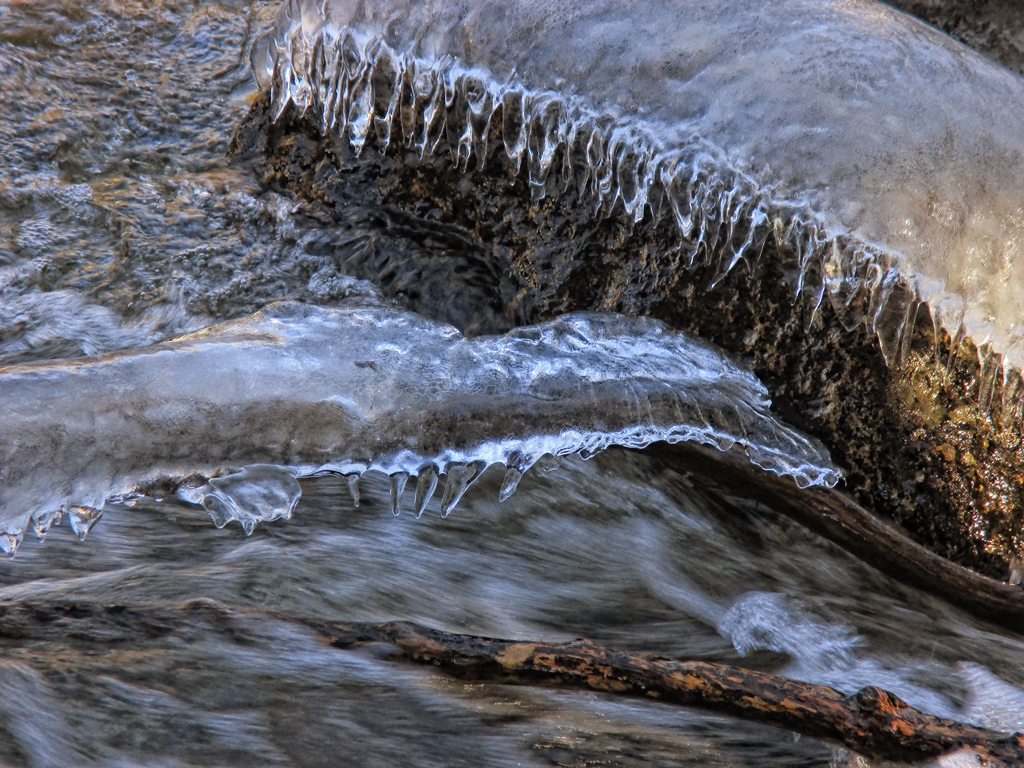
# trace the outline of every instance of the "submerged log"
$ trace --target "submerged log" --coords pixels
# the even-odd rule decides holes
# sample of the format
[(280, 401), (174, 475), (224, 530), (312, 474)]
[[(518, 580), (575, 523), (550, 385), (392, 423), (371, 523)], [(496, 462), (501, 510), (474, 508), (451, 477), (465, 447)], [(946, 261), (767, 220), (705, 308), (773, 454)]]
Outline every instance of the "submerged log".
[(503, 640), (434, 630), (410, 622), (346, 623), (233, 609), (207, 598), (169, 606), (119, 605), (66, 601), (9, 601), (0, 603), (0, 640), (5, 648), (53, 641), (69, 647), (126, 644), (138, 646), (176, 634), (191, 634), (204, 627), (231, 642), (250, 644), (261, 621), (283, 621), (308, 627), (334, 648), (348, 649), (367, 644), (384, 644), (393, 649), (397, 660), (433, 666), (460, 679), (508, 684), (584, 689), (696, 708), (782, 728), (839, 744), (870, 758), (893, 760), (921, 760), (968, 749), (993, 768), (1024, 765), (1024, 734), (1010, 735), (922, 713), (886, 691), (871, 686), (848, 696), (832, 688), (788, 679), (779, 675), (696, 660), (655, 659), (611, 650), (585, 640), (560, 643)]
[(691, 444), (660, 445), (648, 450), (669, 465), (698, 476), (714, 486), (755, 499), (838, 545), (859, 559), (900, 582), (937, 596), (977, 617), (1014, 631), (1024, 632), (1024, 586), (998, 581), (951, 562), (916, 542), (897, 527), (872, 514), (840, 492), (826, 488), (799, 489), (792, 483), (753, 468), (745, 459)]
[(869, 686), (848, 697), (830, 687), (791, 680), (778, 675), (705, 662), (652, 659), (611, 650), (585, 640), (560, 643), (510, 641), (443, 632), (407, 622), (368, 624), (303, 622), (325, 636), (334, 647), (345, 648), (369, 642), (393, 645), (403, 660), (434, 665), (459, 678), (504, 683), (579, 688), (648, 699), (722, 713), (838, 743), (868, 758), (914, 761), (968, 749), (993, 766), (1024, 765), (1024, 734), (1008, 735), (921, 713), (889, 692)]

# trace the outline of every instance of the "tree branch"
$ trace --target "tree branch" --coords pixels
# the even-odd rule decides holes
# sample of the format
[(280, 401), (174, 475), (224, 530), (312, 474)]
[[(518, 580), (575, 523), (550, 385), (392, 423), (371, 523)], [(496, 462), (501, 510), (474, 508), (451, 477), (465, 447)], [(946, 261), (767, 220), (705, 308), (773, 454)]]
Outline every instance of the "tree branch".
[(511, 684), (585, 689), (713, 711), (835, 742), (867, 757), (894, 760), (919, 760), (969, 748), (994, 768), (1024, 765), (1024, 733), (1011, 736), (922, 713), (885, 691), (870, 686), (849, 697), (829, 687), (800, 682), (777, 675), (706, 662), (653, 659), (610, 650), (584, 640), (562, 643), (510, 641), (443, 632), (407, 622), (371, 623), (342, 623), (231, 609), (212, 600), (202, 599), (171, 606), (113, 605), (67, 601), (0, 601), (0, 648), (45, 641), (66, 647), (130, 645), (133, 650), (175, 634), (191, 635), (206, 629), (229, 641), (251, 645), (258, 640), (260, 622), (285, 621), (310, 628), (332, 647), (346, 649), (369, 643), (390, 645), (399, 660), (432, 666), (463, 679)]
[(841, 744), (868, 758), (895, 760), (920, 760), (968, 748), (995, 766), (1024, 766), (1024, 733), (1011, 736), (922, 713), (886, 691), (870, 686), (849, 697), (830, 687), (794, 681), (782, 676), (699, 661), (654, 660), (607, 649), (582, 639), (567, 643), (522, 642), (492, 639), (428, 629), (409, 622), (377, 624), (326, 623), (303, 621), (336, 647), (347, 648), (367, 642), (391, 644), (406, 661), (436, 666), (458, 678), (516, 684), (580, 688), (709, 710), (786, 729)]
[(976, 616), (1008, 629), (1024, 633), (1024, 587), (998, 581), (957, 565), (915, 542), (897, 528), (861, 507), (838, 491), (823, 488), (801, 489), (790, 479), (774, 475), (752, 465), (745, 458), (682, 442), (674, 446), (660, 445), (646, 450), (672, 467), (695, 475), (730, 493), (758, 500), (838, 545), (864, 562), (896, 580), (942, 598)]

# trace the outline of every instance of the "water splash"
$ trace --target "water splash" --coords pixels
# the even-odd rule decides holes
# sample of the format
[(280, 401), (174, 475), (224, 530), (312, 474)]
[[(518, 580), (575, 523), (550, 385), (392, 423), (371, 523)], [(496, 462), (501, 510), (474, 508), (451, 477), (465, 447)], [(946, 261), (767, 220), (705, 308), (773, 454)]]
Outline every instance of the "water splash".
[(358, 305), (335, 310), (282, 302), (248, 318), (229, 322), (150, 347), (86, 358), (0, 367), (0, 527), (12, 553), (31, 519), (42, 533), (62, 510), (82, 538), (98, 520), (108, 497), (174, 493), (205, 508), (219, 527), (235, 519), (249, 533), (257, 522), (290, 517), (300, 494), (297, 477), (329, 473), (344, 475), (357, 506), (359, 476), (372, 469), (393, 478), (392, 507), (397, 512), (407, 478), (417, 476), (414, 510), (421, 515), (443, 474), (447, 477), (440, 508), (446, 517), (488, 465), (504, 464), (511, 474), (500, 494), (506, 499), (523, 473), (544, 458), (596, 453), (614, 445), (641, 448), (655, 441), (695, 441), (726, 450), (739, 443), (754, 464), (807, 485), (836, 483), (839, 476), (822, 445), (774, 419), (764, 385), (716, 348), (648, 319), (581, 313), (493, 337), (465, 338), (455, 329), (391, 307)]
[[(849, 695), (868, 685), (876, 685), (892, 692), (919, 709), (939, 716), (954, 718), (961, 716), (954, 704), (914, 678), (927, 678), (929, 673), (952, 674), (952, 670), (922, 662), (912, 665), (903, 660), (876, 658), (861, 652), (864, 641), (850, 626), (822, 622), (800, 606), (799, 601), (779, 593), (751, 592), (740, 596), (719, 621), (718, 630), (730, 639), (738, 652), (745, 655), (754, 650), (765, 649), (788, 654), (793, 660), (785, 669), (785, 674), (793, 678), (831, 686)], [(989, 701), (988, 697), (980, 695), (979, 700)]]
[[(710, 4), (691, 0), (658, 0), (631, 7), (600, 0), (556, 5), (515, 0), (426, 4), (400, 0), (287, 0), (274, 26), (251, 49), (252, 70), (278, 116), (290, 105), (317, 118), (324, 134), (334, 133), (360, 152), (371, 139), (382, 152), (397, 142), (422, 155), (443, 151), (467, 171), (497, 156), (515, 176), (523, 167), (534, 198), (572, 186), (590, 198), (596, 216), (620, 210), (635, 221), (674, 217), (690, 265), (713, 269), (712, 286), (740, 263), (756, 261), (768, 236), (792, 253), (791, 287), (815, 312), (827, 300), (846, 327), (866, 326), (875, 335), (890, 366), (905, 358), (922, 301), (934, 309), (959, 303), (963, 312), (932, 311), (951, 338), (971, 337), (982, 352), (979, 403), (986, 408), (999, 370), (1014, 384), (1024, 360), (1024, 217), (1024, 196), (1018, 182), (1024, 171), (1024, 81), (929, 27), (871, 0), (780, 0), (766, 14), (761, 3), (739, 0)], [(1024, 411), (1018, 386), (1006, 385), (1004, 414)]]

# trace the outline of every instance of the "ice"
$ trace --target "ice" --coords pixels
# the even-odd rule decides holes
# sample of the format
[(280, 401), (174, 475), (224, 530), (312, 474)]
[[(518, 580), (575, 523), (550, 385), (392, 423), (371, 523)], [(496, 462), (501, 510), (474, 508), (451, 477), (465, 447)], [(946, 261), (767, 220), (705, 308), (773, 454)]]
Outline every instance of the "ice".
[[(253, 47), (253, 68), (261, 88), (270, 92), (278, 115), (290, 102), (361, 147), (371, 122), (385, 147), (400, 139), (420, 152), (447, 151), (461, 168), (477, 168), (488, 153), (488, 134), (495, 128), (512, 175), (524, 165), (532, 194), (538, 198), (571, 184), (590, 195), (598, 216), (617, 208), (638, 222), (662, 210), (676, 220), (691, 263), (712, 268), (720, 279), (740, 262), (757, 258), (768, 235), (788, 245), (796, 255), (794, 291), (816, 309), (827, 299), (848, 328), (863, 324), (876, 334), (887, 362), (899, 364), (921, 300), (938, 311), (937, 321), (955, 340), (965, 334), (995, 357), (986, 367), (1019, 370), (1024, 362), (1024, 97), (1024, 80), (909, 16), (872, 0), (721, 0), (651, 0), (638, 4), (593, 0), (556, 3), (533, 0), (455, 0), (441, 4), (406, 0), (291, 0), (283, 5), (276, 24)], [(988, 404), (987, 378), (978, 397)]]
[(247, 534), (251, 533), (256, 522), (290, 518), (302, 491), (293, 472), (277, 466), (267, 465), (250, 465), (239, 471), (225, 476), (213, 478), (199, 491), (202, 495), (201, 504), (211, 515), (217, 527), (222, 527), (231, 520), (237, 520)]
[[(361, 302), (335, 309), (281, 302), (256, 314), (152, 346), (75, 359), (0, 367), (0, 534), (19, 538), (32, 518), (43, 531), (63, 509), (80, 537), (97, 521), (106, 499), (154, 491), (155, 495), (170, 493), (203, 506), (219, 526), (235, 519), (248, 532), (259, 521), (289, 518), (300, 493), (297, 478), (327, 473), (344, 475), (357, 505), (359, 476), (368, 469), (395, 477), (395, 510), (407, 477), (417, 475), (415, 509), (420, 516), (436, 488), (440, 467), (448, 476), (440, 508), (446, 516), (481, 472), (493, 463), (513, 467), (515, 481), (538, 461), (545, 466), (575, 452), (590, 455), (615, 445), (640, 449), (656, 441), (695, 441), (720, 448), (740, 444), (754, 463), (804, 484), (833, 484), (840, 478), (822, 445), (774, 419), (765, 387), (715, 347), (648, 319), (586, 313), (574, 314), (498, 336), (467, 339), (454, 328), (398, 309)], [(515, 485), (509, 480), (500, 492), (506, 498)]]
[(59, 510), (52, 510), (47, 512), (40, 512), (33, 515), (31, 519), (33, 529), (38, 539), (42, 541), (49, 530), (53, 525), (59, 524), (62, 518), (62, 512)]
[(390, 475), (390, 495), (392, 511), (395, 516), (399, 516), (401, 509), (401, 501), (409, 476), (407, 472), (398, 472)]
[(476, 480), (486, 467), (487, 463), (483, 461), (477, 461), (466, 464), (454, 464), (448, 468), (446, 486), (441, 501), (442, 516), (447, 517), (454, 509), (471, 484)]
[(438, 483), (438, 475), (436, 470), (432, 465), (428, 465), (420, 469), (418, 477), (414, 501), (414, 505), (417, 519), (421, 517), (435, 490)]
[(358, 508), (360, 504), (359, 473), (353, 473), (345, 475), (345, 478), (354, 506)]
[(95, 507), (79, 505), (72, 505), (68, 510), (69, 525), (80, 540), (84, 540), (89, 533), (102, 516), (103, 512), (102, 507)]
[(504, 501), (511, 497), (514, 493), (522, 476), (522, 472), (511, 466), (507, 468), (499, 493), (499, 500)]

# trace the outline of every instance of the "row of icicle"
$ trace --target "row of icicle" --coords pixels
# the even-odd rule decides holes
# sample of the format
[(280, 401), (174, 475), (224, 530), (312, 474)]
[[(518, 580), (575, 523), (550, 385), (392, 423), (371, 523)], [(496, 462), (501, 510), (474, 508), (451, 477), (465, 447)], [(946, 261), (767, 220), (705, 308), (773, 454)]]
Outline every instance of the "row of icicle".
[[(810, 303), (809, 327), (826, 296), (840, 321), (850, 330), (863, 326), (876, 336), (888, 366), (898, 366), (907, 360), (921, 304), (916, 278), (900, 273), (895, 256), (849, 235), (831, 235), (805, 203), (774, 197), (775, 190), (734, 167), (713, 144), (693, 134), (683, 146), (667, 146), (641, 123), (592, 110), (580, 97), (528, 89), (515, 79), (501, 83), (485, 70), (466, 67), (452, 57), (424, 59), (397, 52), (379, 38), (323, 25), (312, 33), (297, 22), (282, 34), (270, 30), (252, 47), (253, 70), (262, 89), (269, 90), (276, 120), (290, 103), (302, 114), (312, 109), (325, 136), (335, 131), (359, 155), (371, 135), (382, 154), (394, 142), (397, 125), (405, 147), (425, 156), (447, 147), (453, 163), (464, 170), (481, 167), (490, 154), (488, 139), (495, 126), (505, 151), (500, 153), (511, 177), (519, 176), (525, 159), (527, 183), (535, 199), (543, 198), (551, 188), (574, 188), (592, 202), (594, 216), (611, 215), (619, 206), (633, 222), (658, 221), (666, 210), (675, 219), (691, 268), (712, 268), (712, 288), (742, 261), (753, 270), (768, 237), (795, 254), (798, 267), (791, 282), (796, 297)], [(983, 340), (977, 344), (979, 369), (977, 399), (982, 412), (989, 412), (997, 382), (1001, 379), (1002, 424), (1018, 424), (1024, 417), (1024, 390), (1020, 374)], [(963, 342), (964, 303), (958, 296), (946, 295), (931, 306), (937, 359), (948, 368)], [(948, 358), (939, 354), (943, 329), (949, 334), (954, 347)]]
[[(59, 525), (66, 513), (69, 527), (83, 541), (105, 512), (102, 508), (75, 506), (33, 515), (31, 521), (32, 529), (41, 543), (53, 526)], [(440, 502), (441, 516), (447, 518), (469, 488), (482, 474), (487, 467), (486, 462), (476, 461), (468, 463), (451, 463), (444, 474), (446, 481)], [(433, 464), (423, 467), (418, 474), (414, 493), (413, 510), (417, 519), (421, 518), (436, 490), (441, 476)], [(397, 516), (402, 512), (402, 499), (411, 474), (404, 472), (389, 474), (391, 511)], [(238, 518), (215, 507), (206, 506), (206, 510), (217, 528), (222, 528), (235, 519), (247, 535), (252, 535), (257, 521), (253, 518)], [(503, 502), (513, 495), (524, 473), (513, 465), (506, 468), (498, 499)], [(359, 481), (362, 473), (350, 473), (342, 475), (355, 507), (359, 507), (361, 499)], [(23, 536), (3, 533), (0, 537), (0, 550), (12, 558), (15, 554)], [(543, 470), (549, 471), (557, 467), (561, 457), (549, 456), (540, 460)], [(112, 500), (133, 505), (138, 497), (132, 496)], [(280, 518), (291, 519), (290, 510)]]

